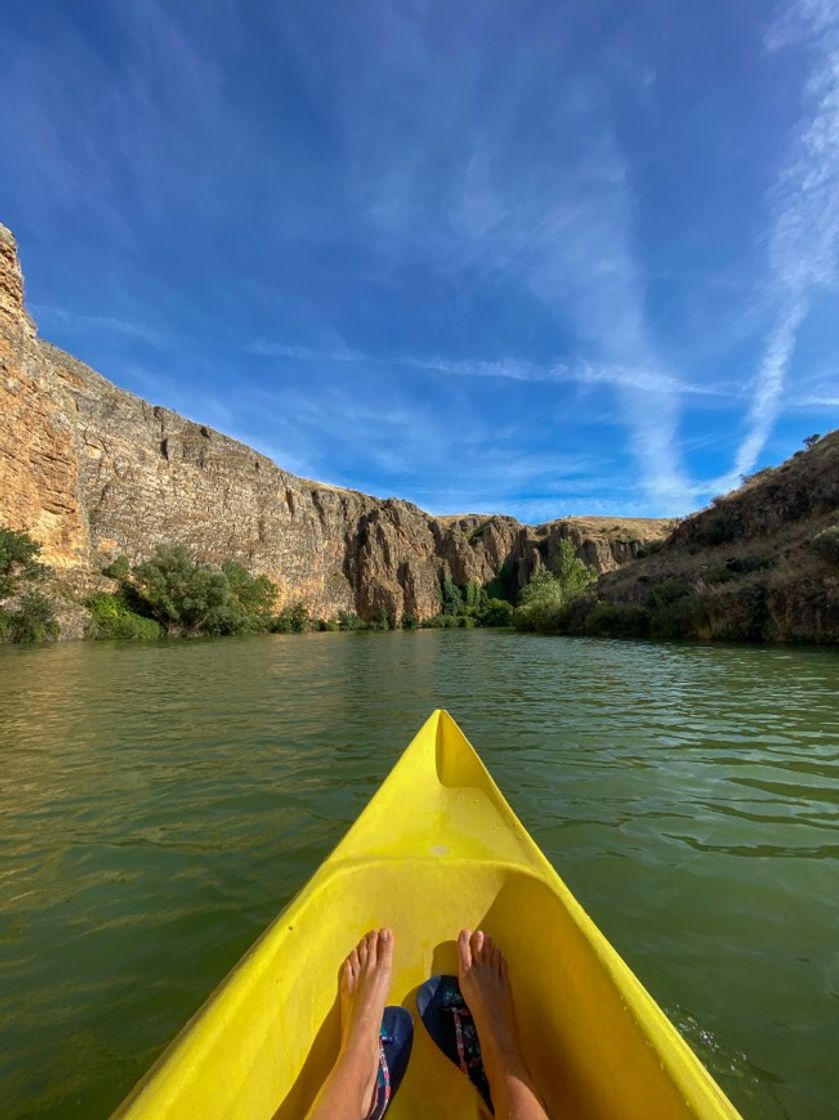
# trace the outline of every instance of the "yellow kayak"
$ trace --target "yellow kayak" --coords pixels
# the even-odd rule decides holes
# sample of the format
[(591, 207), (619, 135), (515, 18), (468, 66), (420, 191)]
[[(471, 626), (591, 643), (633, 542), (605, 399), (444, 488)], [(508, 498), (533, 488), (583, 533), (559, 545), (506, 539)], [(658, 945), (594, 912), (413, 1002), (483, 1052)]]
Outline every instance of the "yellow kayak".
[(382, 925), (393, 927), (396, 948), (389, 1004), (403, 1004), (415, 1017), (414, 1045), (404, 1082), (388, 1111), (388, 1120), (478, 1120), (480, 1099), (469, 1082), (434, 1045), (416, 1016), (415, 992), (433, 974), (456, 973), (455, 937), (462, 926), (488, 931), (507, 957), (521, 1039), (533, 1075), (554, 1120), (664, 1120), (737, 1118), (738, 1113), (648, 993), (582, 909), (516, 817), (459, 727), (445, 711), (434, 711), (343, 840), (206, 1003), (114, 1116), (133, 1120), (301, 1120), (334, 1059), (338, 1044), (337, 975), (340, 963), (365, 930)]

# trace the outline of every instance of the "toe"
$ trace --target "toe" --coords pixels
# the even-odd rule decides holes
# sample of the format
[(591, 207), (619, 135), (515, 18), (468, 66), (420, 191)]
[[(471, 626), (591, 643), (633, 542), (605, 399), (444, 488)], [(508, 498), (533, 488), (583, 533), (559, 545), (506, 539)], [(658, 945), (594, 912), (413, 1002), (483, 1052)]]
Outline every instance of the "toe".
[(365, 935), (358, 944), (356, 951), (359, 962), (360, 969), (362, 969), (366, 966), (368, 957), (368, 951), (367, 936)]
[(483, 930), (477, 930), (472, 934), (471, 943), (472, 955), (473, 961), (483, 961), (483, 949), (485, 937)]
[(461, 972), (468, 971), (472, 963), (472, 957), (471, 940), (472, 934), (470, 930), (464, 929), (459, 934), (457, 946), (459, 963)]
[(378, 936), (378, 929), (373, 929), (366, 934), (366, 942), (368, 958), (368, 963), (370, 967), (374, 967), (377, 962)]
[(385, 927), (378, 931), (377, 953), (378, 959), (385, 965), (390, 965), (393, 953), (393, 933), (389, 928)]

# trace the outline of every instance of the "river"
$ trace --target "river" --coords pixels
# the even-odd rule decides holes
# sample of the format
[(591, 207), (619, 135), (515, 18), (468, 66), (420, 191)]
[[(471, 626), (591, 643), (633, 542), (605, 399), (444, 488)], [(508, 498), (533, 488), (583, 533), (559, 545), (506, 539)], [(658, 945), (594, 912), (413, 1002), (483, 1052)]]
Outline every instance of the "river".
[(682, 1030), (747, 1117), (808, 1119), (838, 1114), (839, 1070), (839, 656), (829, 651), (562, 639), (486, 631), (424, 631), (377, 634), (320, 634), (156, 643), (66, 643), (43, 648), (0, 648), (0, 1115), (10, 1120), (103, 1119), (347, 828), (431, 709), (444, 706), (461, 723), (524, 823), (605, 933)]

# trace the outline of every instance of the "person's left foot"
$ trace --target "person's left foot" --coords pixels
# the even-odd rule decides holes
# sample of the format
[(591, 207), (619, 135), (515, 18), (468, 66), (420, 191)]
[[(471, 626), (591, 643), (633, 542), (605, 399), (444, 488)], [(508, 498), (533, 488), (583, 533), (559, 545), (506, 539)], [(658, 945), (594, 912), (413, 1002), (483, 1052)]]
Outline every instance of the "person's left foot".
[(365, 1116), (372, 1107), (379, 1064), (379, 1036), (382, 1017), (391, 981), (393, 950), (393, 934), (389, 928), (369, 931), (347, 957), (341, 968), (339, 989), (340, 994), (342, 1034), (341, 1050), (345, 1060), (363, 1063), (365, 1070), (369, 1069), (369, 1082), (364, 1094), (364, 1106), (361, 1116)]

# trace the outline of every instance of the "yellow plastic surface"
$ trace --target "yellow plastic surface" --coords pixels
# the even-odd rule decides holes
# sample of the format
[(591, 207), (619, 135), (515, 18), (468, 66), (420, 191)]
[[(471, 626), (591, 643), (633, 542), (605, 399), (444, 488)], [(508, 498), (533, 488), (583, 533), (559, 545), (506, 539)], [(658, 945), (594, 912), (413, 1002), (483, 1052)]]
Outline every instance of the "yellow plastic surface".
[(337, 974), (341, 961), (366, 929), (388, 924), (395, 932), (395, 966), (389, 1002), (404, 1005), (415, 1017), (414, 1047), (406, 1078), (388, 1113), (389, 1120), (478, 1120), (480, 1100), (465, 1077), (434, 1047), (416, 1016), (415, 989), (432, 974), (456, 971), (454, 939), (462, 926), (487, 930), (507, 955), (518, 1020), (528, 1060), (554, 1120), (663, 1120), (737, 1118), (737, 1112), (643, 987), (581, 908), (515, 816), (462, 732), (446, 712), (435, 710), (338, 847), (246, 955), (114, 1116), (133, 1120), (301, 1120), (335, 1056), (338, 1041)]

